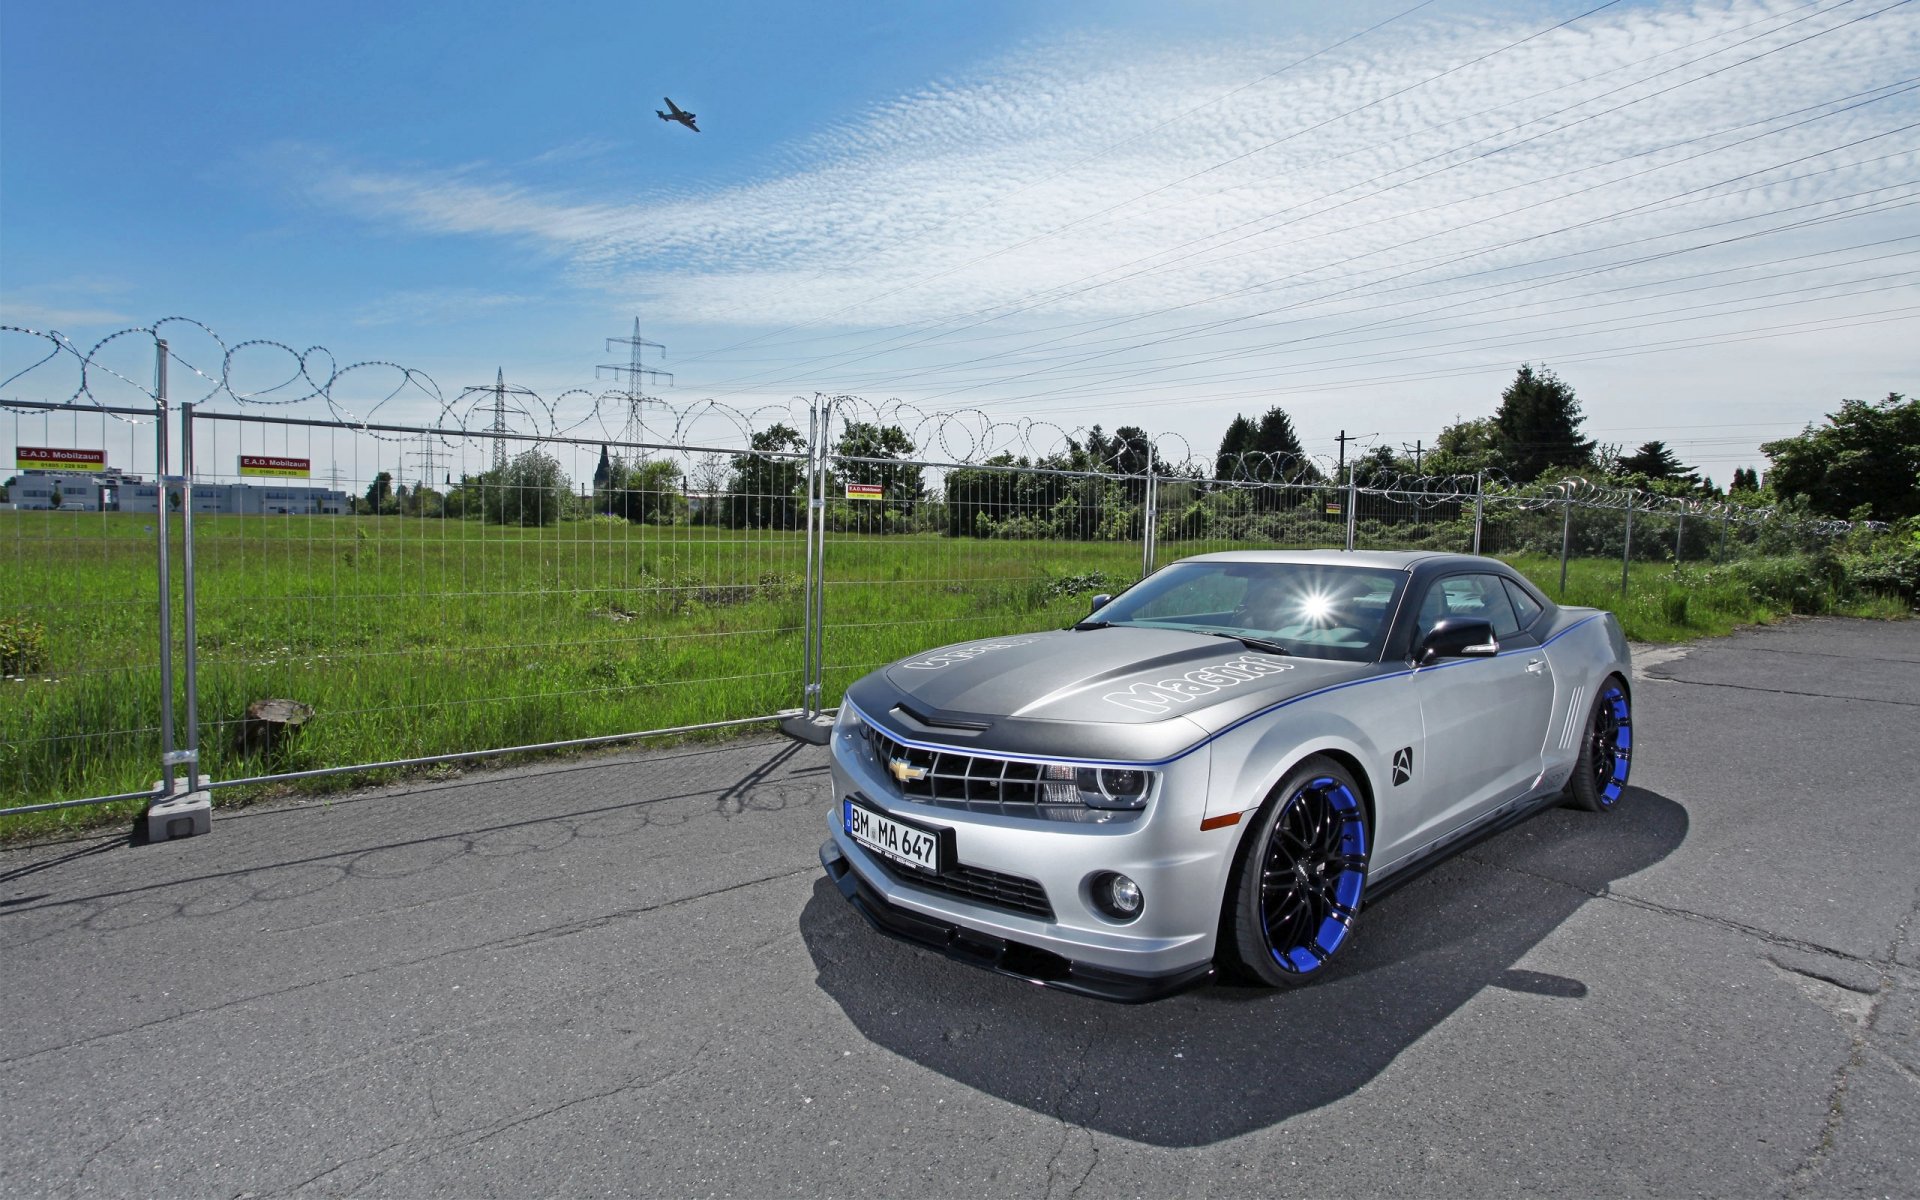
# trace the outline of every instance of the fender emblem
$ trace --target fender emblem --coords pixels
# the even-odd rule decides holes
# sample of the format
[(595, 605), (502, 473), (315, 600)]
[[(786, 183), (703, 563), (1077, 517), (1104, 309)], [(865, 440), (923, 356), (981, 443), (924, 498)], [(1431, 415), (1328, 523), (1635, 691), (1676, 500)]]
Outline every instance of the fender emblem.
[(1395, 752), (1392, 767), (1392, 782), (1394, 786), (1399, 786), (1407, 782), (1412, 778), (1413, 766), (1413, 751), (1411, 747), (1406, 747)]
[(916, 766), (903, 759), (889, 759), (887, 767), (888, 771), (899, 782), (903, 784), (924, 780), (928, 775), (928, 769)]

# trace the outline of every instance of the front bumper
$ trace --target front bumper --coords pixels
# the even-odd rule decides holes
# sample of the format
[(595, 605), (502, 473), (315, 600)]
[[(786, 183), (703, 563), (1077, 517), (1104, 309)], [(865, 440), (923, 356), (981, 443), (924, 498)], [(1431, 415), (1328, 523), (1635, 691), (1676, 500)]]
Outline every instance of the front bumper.
[[(833, 840), (821, 855), (837, 885), (884, 932), (1019, 978), (1110, 999), (1145, 1001), (1203, 980), (1211, 974), (1223, 892), (1238, 829), (1202, 829), (1210, 772), (1208, 755), (1194, 754), (1163, 767), (1156, 796), (1136, 820), (1099, 824), (1068, 823), (924, 804), (903, 796), (847, 721), (835, 730), (831, 757), (835, 804), (827, 816)], [(931, 881), (856, 843), (843, 826), (844, 802), (849, 798), (947, 838), (956, 870)], [(1091, 904), (1090, 881), (1102, 871), (1119, 871), (1136, 881), (1146, 898), (1145, 912), (1132, 922), (1113, 920)]]
[(1048, 950), (982, 932), (892, 905), (861, 878), (831, 837), (820, 848), (820, 860), (839, 891), (876, 930), (899, 940), (934, 950), (950, 958), (1039, 985), (1120, 1003), (1144, 1003), (1164, 998), (1206, 982), (1215, 973), (1210, 961), (1169, 973), (1139, 974), (1078, 962)]

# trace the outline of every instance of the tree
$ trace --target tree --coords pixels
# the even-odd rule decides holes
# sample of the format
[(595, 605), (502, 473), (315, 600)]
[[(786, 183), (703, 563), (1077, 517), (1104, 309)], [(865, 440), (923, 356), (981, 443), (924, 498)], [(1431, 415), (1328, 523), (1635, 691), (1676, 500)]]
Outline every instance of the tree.
[(503, 467), (480, 475), (484, 519), (489, 523), (530, 527), (555, 524), (572, 505), (572, 497), (567, 478), (558, 460), (537, 449), (530, 449), (516, 456)]
[(1640, 475), (1653, 482), (1676, 483), (1695, 490), (1701, 486), (1701, 477), (1680, 462), (1676, 454), (1663, 441), (1653, 440), (1642, 444), (1634, 454), (1621, 457), (1618, 461), (1618, 473), (1624, 475)]
[(1497, 435), (1496, 445), (1504, 468), (1516, 482), (1530, 482), (1551, 467), (1578, 467), (1590, 464), (1594, 443), (1579, 437), (1582, 414), (1573, 388), (1544, 367), (1538, 371), (1524, 363), (1504, 393), (1493, 420)]
[(371, 514), (378, 514), (389, 510), (389, 505), (392, 498), (392, 478), (389, 472), (381, 471), (374, 478), (365, 492), (365, 510)]
[(1733, 473), (1732, 480), (1729, 486), (1729, 493), (1748, 492), (1757, 492), (1760, 487), (1757, 470), (1753, 468), (1736, 468)]
[(1396, 456), (1389, 446), (1381, 445), (1354, 460), (1351, 465), (1351, 475), (1356, 486), (1364, 488), (1387, 486), (1400, 475), (1411, 473), (1411, 463)]
[(1217, 456), (1215, 477), (1222, 480), (1239, 478), (1244, 465), (1244, 456), (1253, 449), (1257, 433), (1255, 424), (1243, 414), (1237, 414), (1223, 436)]
[(1274, 456), (1287, 464), (1306, 458), (1304, 450), (1289, 416), (1281, 407), (1275, 406), (1266, 411), (1259, 423), (1252, 448), (1257, 452)]
[(1815, 513), (1844, 519), (1864, 505), (1874, 519), (1891, 521), (1920, 514), (1920, 401), (1891, 392), (1883, 401), (1842, 400), (1839, 412), (1827, 414), (1825, 427), (1808, 426), (1800, 435), (1763, 444), (1761, 449), (1773, 463), (1767, 480), (1778, 496), (1804, 495)]
[(753, 452), (732, 456), (733, 473), (728, 485), (728, 524), (736, 528), (793, 529), (799, 526), (802, 467), (794, 454), (806, 448), (806, 441), (792, 428), (781, 422), (754, 434), (749, 442)]
[(915, 448), (909, 436), (897, 425), (880, 426), (871, 422), (849, 422), (835, 447), (835, 455), (842, 459), (838, 468), (843, 482), (878, 485), (883, 489), (882, 508), (910, 517), (923, 492), (921, 468), (900, 462), (904, 457), (913, 454)]
[(411, 489), (403, 489), (404, 497), (399, 504), (402, 515), (421, 517), (441, 517), (445, 512), (445, 499), (441, 493), (430, 487), (424, 482), (419, 482)]
[(673, 522), (683, 503), (679, 482), (679, 470), (672, 461), (643, 459), (631, 464), (615, 457), (606, 464), (606, 477), (594, 493), (593, 511), (611, 514), (635, 523), (668, 524)]
[(1455, 423), (1441, 429), (1422, 467), (1423, 472), (1434, 475), (1464, 475), (1500, 466), (1502, 460), (1498, 447), (1499, 432), (1493, 418), (1462, 420), (1457, 418)]

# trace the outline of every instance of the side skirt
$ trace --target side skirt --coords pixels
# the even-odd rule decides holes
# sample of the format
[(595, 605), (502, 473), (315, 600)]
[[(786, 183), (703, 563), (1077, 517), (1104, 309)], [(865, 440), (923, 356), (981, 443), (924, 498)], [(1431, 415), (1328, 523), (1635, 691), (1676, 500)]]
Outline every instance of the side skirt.
[(1531, 791), (1427, 846), (1397, 865), (1384, 877), (1369, 877), (1362, 908), (1422, 875), (1448, 858), (1516, 825), (1538, 812), (1561, 802), (1561, 790), (1555, 787), (1545, 791)]

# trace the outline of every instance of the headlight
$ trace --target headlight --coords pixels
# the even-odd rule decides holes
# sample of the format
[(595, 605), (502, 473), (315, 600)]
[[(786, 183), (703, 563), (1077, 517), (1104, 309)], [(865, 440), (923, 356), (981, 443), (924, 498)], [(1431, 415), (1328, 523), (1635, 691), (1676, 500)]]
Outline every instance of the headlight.
[(1151, 794), (1155, 773), (1141, 768), (1081, 768), (1066, 764), (1047, 764), (1042, 771), (1043, 802), (1050, 804), (1069, 804), (1077, 802), (1096, 809), (1136, 810), (1145, 806)]

